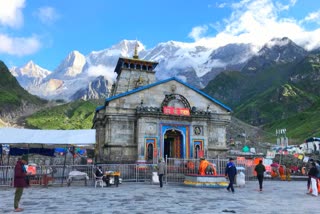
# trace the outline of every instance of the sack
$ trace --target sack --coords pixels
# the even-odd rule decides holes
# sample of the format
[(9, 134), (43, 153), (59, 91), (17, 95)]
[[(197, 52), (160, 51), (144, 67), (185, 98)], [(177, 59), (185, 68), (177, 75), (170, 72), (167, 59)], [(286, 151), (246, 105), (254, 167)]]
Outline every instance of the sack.
[(317, 182), (315, 178), (311, 178), (311, 185), (312, 193), (314, 196), (318, 196)]

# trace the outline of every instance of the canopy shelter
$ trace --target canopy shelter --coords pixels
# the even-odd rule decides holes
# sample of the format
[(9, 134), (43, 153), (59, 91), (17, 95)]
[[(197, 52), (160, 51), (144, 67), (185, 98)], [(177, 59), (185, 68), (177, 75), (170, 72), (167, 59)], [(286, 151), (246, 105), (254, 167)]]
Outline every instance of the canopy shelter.
[[(72, 130), (40, 130), (30, 129), (8, 128), (0, 128), (0, 144), (8, 144), (13, 147), (15, 146), (28, 145), (28, 149), (32, 145), (43, 147), (48, 147), (71, 146), (75, 147), (84, 146), (94, 146), (96, 139), (96, 129)], [(64, 164), (63, 168), (62, 177), (64, 177), (66, 164), (66, 154), (65, 152)], [(8, 162), (9, 164), (10, 152), (8, 158)], [(63, 184), (63, 180), (62, 178), (61, 187)], [(2, 161), (2, 152), (1, 154), (1, 163)]]
[(94, 145), (96, 140), (95, 137), (96, 129), (68, 130), (42, 130), (30, 129), (8, 128), (0, 128), (0, 144), (7, 144), (11, 145), (18, 144), (38, 144), (56, 146), (63, 145), (86, 146)]
[(308, 142), (320, 141), (320, 138), (318, 137), (313, 137), (309, 138), (305, 141)]

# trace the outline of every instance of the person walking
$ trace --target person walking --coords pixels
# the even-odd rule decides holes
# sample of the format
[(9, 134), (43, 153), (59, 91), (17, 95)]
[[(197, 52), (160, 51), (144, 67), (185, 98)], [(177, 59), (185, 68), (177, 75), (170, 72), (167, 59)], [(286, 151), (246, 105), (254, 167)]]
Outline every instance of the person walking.
[(14, 186), (16, 189), (14, 199), (14, 212), (20, 212), (24, 210), (18, 206), (25, 187), (28, 187), (27, 178), (27, 172), (24, 166), (25, 165), (28, 163), (28, 156), (24, 155), (23, 155), (21, 159), (19, 158), (15, 166), (14, 173)]
[(318, 170), (314, 161), (313, 163), (312, 161), (311, 166), (312, 166), (309, 171), (308, 174), (309, 177), (311, 181), (311, 189), (310, 193), (314, 196), (318, 196), (317, 180)]
[(231, 188), (232, 193), (234, 193), (234, 189), (233, 185), (235, 180), (235, 177), (237, 173), (237, 170), (235, 165), (233, 161), (235, 159), (231, 158), (230, 158), (228, 163), (227, 164), (225, 171), (225, 176), (228, 180), (229, 178), (229, 184), (227, 188), (227, 189), (229, 192)]
[(263, 186), (264, 172), (266, 171), (265, 167), (262, 163), (262, 160), (260, 160), (258, 165), (256, 165), (255, 170), (257, 174), (257, 178), (259, 182), (259, 186), (261, 192), (263, 188)]
[(160, 184), (160, 188), (164, 187), (163, 186), (163, 176), (165, 173), (165, 164), (163, 160), (162, 159), (161, 157), (158, 161), (158, 167), (157, 165), (158, 171), (158, 175)]

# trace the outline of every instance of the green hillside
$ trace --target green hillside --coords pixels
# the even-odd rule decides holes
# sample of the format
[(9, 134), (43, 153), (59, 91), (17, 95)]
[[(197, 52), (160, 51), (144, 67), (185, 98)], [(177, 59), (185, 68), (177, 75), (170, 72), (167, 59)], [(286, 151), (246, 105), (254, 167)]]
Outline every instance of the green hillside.
[(318, 96), (320, 96), (320, 54), (311, 54), (302, 61), (294, 68), (293, 69), (291, 77), (290, 82), (300, 88), (310, 93), (312, 93)]
[(71, 129), (90, 129), (92, 126), (92, 122), (96, 107), (99, 105), (97, 101), (87, 101), (79, 100), (74, 102), (73, 102), (53, 107), (40, 111), (30, 116), (25, 119), (26, 126), (30, 128), (47, 129), (60, 129), (64, 130)]
[(319, 135), (319, 125), (320, 118), (319, 114), (320, 86), (320, 53), (313, 53), (299, 61), (284, 63), (279, 64), (275, 63), (268, 66), (250, 70), (226, 72), (221, 73), (212, 80), (209, 83), (203, 90), (210, 95), (232, 107), (234, 116), (252, 125), (263, 127), (267, 133), (270, 133), (269, 137), (265, 136), (269, 142), (276, 142), (274, 133), (276, 129), (287, 128), (287, 135), (293, 143), (302, 143), (306, 138)]
[(202, 90), (206, 93), (233, 108), (237, 106), (242, 101), (242, 97), (240, 91), (241, 91), (245, 88), (247, 84), (246, 85), (247, 80), (245, 75), (238, 71), (231, 71), (227, 72), (223, 72), (218, 75), (212, 80), (208, 83), (208, 85)]
[(304, 111), (286, 119), (276, 121), (272, 123), (268, 124), (263, 127), (263, 129), (274, 134), (276, 129), (281, 129), (286, 128), (287, 132), (286, 134), (289, 139), (290, 143), (295, 144), (300, 144), (308, 138), (313, 137), (320, 137), (320, 101), (318, 101), (310, 108)]
[(16, 79), (10, 72), (5, 64), (1, 61), (0, 62), (0, 108), (3, 112), (8, 111), (13, 111), (26, 104), (41, 105), (47, 102), (35, 96), (30, 94), (25, 90), (21, 87)]
[(234, 116), (251, 124), (256, 125), (263, 124), (267, 124), (281, 119), (290, 117), (294, 115), (298, 112), (302, 112), (312, 106), (319, 98), (314, 95), (306, 93), (292, 85), (288, 84), (285, 84), (279, 87), (274, 87), (269, 89), (262, 93), (258, 94), (239, 106), (236, 107), (234, 114)]

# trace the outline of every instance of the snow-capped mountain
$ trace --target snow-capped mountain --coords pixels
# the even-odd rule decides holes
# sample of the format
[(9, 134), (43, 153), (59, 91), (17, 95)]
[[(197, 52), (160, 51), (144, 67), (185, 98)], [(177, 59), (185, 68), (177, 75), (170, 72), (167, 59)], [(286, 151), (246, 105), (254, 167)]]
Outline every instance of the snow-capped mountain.
[(250, 59), (255, 55), (254, 47), (250, 44), (228, 44), (228, 45), (218, 48), (211, 53), (207, 60), (202, 66), (202, 70), (204, 74), (201, 79), (204, 85), (207, 85), (207, 83), (222, 71), (231, 70), (241, 70), (242, 68), (247, 62)]
[(57, 79), (66, 80), (75, 78), (77, 75), (81, 74), (81, 73), (86, 62), (86, 59), (84, 55), (77, 51), (72, 51), (60, 64), (58, 67), (51, 75), (47, 76), (46, 80), (53, 79)]
[(202, 87), (202, 84), (200, 78), (203, 74), (201, 66), (204, 62), (205, 63), (212, 51), (211, 49), (201, 46), (197, 46), (193, 44), (171, 41), (165, 43), (160, 43), (154, 48), (150, 50), (141, 52), (141, 57), (146, 60), (155, 61), (159, 62), (159, 63), (156, 69), (156, 78), (160, 80), (172, 77), (176, 77), (184, 81), (188, 82), (197, 87)]
[(303, 59), (309, 53), (301, 47), (296, 44), (288, 38), (284, 37), (285, 38), (275, 38), (271, 40), (262, 47), (257, 54), (250, 59), (243, 69), (243, 72), (250, 73), (254, 73), (258, 70), (269, 65), (274, 64), (289, 63), (294, 61)]
[(112, 87), (112, 84), (109, 84), (109, 80), (103, 76), (99, 76), (91, 82), (88, 83), (87, 87), (82, 88), (80, 89), (71, 96), (71, 100), (76, 100), (81, 99), (85, 100), (92, 99), (106, 98), (108, 97)]
[(83, 84), (86, 85), (88, 80), (83, 77), (79, 78), (80, 75), (86, 62), (85, 58), (82, 54), (77, 51), (72, 51), (61, 63), (54, 72), (52, 72), (48, 75), (41, 79), (38, 84), (34, 84), (26, 88), (30, 93), (46, 99), (64, 99), (69, 100), (69, 97), (73, 95), (75, 91), (83, 87)]
[[(153, 48), (146, 50), (144, 45), (141, 42), (133, 40), (124, 40), (117, 44), (109, 48), (99, 51), (93, 51), (85, 57), (77, 51), (72, 51), (50, 75), (48, 71), (43, 76), (39, 77), (29, 71), (32, 78), (38, 78), (37, 84), (26, 85), (27, 77), (20, 70), (24, 68), (16, 68), (10, 70), (17, 78), (21, 85), (31, 93), (47, 99), (63, 99), (67, 100), (97, 98), (97, 96), (107, 97), (111, 86), (116, 78), (114, 71), (117, 61), (119, 57), (133, 57), (134, 49), (138, 43), (138, 51), (140, 59), (155, 61), (159, 63), (156, 69), (156, 79), (161, 80), (172, 77), (176, 77), (198, 88), (203, 88), (212, 79), (221, 72), (225, 70), (241, 70), (245, 71), (253, 67), (257, 67), (269, 60), (285, 61), (290, 59), (292, 60), (304, 56), (306, 51), (287, 38), (273, 39), (268, 43), (257, 53), (259, 49), (249, 44), (229, 44), (225, 46), (214, 49), (203, 46), (198, 46), (194, 43), (186, 43), (171, 41), (159, 44)], [(39, 70), (34, 64), (35, 72)]]
[(16, 67), (11, 68), (10, 71), (11, 72), (13, 76), (15, 76), (21, 86), (27, 90), (28, 90), (33, 87), (33, 86), (38, 85), (42, 82), (43, 79), (51, 73), (49, 70), (42, 68), (34, 63), (33, 61), (29, 61), (27, 64), (20, 68)]

